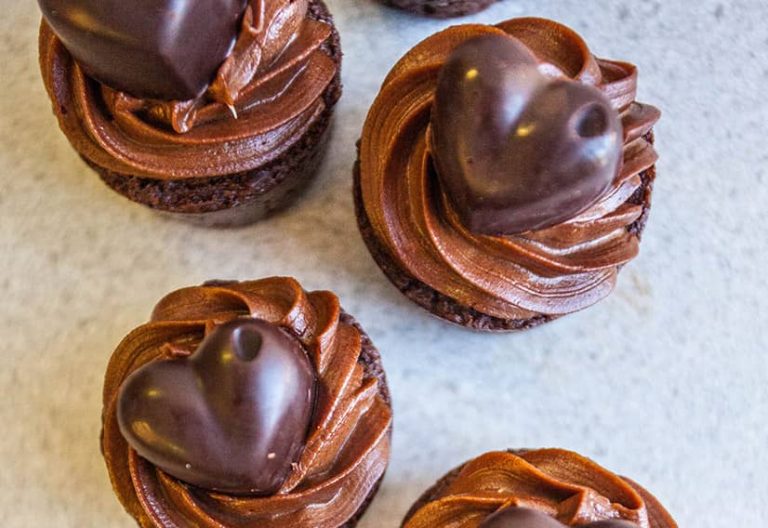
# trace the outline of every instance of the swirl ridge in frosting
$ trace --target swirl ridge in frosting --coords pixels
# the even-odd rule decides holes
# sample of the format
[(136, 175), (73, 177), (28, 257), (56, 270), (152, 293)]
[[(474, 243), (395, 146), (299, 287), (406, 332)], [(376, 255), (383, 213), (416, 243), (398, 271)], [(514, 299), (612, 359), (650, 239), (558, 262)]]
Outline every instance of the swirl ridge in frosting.
[[(392, 417), (383, 373), (370, 366), (370, 343), (351, 318), (342, 311), (337, 297), (329, 292), (305, 292), (295, 280), (286, 278), (274, 278), (240, 283), (218, 283), (176, 291), (158, 302), (150, 322), (129, 333), (113, 354), (105, 377), (102, 446), (113, 487), (124, 506), (143, 527), (258, 527), (310, 526), (321, 528), (340, 528), (364, 506), (382, 477), (388, 463)], [(191, 354), (213, 327), (239, 317), (254, 317), (276, 324), (300, 340), (316, 369), (320, 386), (313, 422), (303, 453), (277, 494), (267, 497), (233, 496), (201, 489), (179, 482), (137, 455), (121, 435), (116, 415), (117, 396), (122, 382), (135, 370), (150, 362)]]
[(403, 528), (475, 528), (494, 513), (509, 507), (534, 509), (550, 515), (566, 526), (577, 526), (605, 520), (623, 520), (636, 524), (640, 528), (677, 528), (677, 524), (659, 502), (649, 492), (630, 480), (614, 474), (592, 461), (573, 452), (557, 449), (539, 449), (488, 453), (473, 460), (451, 473), (423, 498), (409, 514), (403, 524)]
[[(633, 199), (652, 177), (657, 155), (653, 147), (652, 127), (661, 115), (655, 108), (636, 102), (637, 71), (634, 65), (595, 58), (580, 37), (564, 26), (542, 19), (514, 19), (495, 26), (469, 24), (451, 27), (423, 41), (406, 54), (389, 73), (368, 115), (361, 142), (359, 164), (361, 203), (376, 239), (397, 266), (419, 282), (482, 314), (505, 320), (525, 320), (543, 316), (553, 318), (588, 307), (608, 295), (614, 287), (619, 268), (636, 256), (640, 245), (636, 228), (646, 209)], [(429, 132), (430, 118), (439, 72), (455, 47), (471, 39), (491, 34), (515, 38), (529, 47), (540, 62), (540, 71), (554, 78), (567, 78), (594, 86), (604, 93), (621, 117), (624, 135), (622, 168), (610, 187), (596, 203), (576, 217), (546, 229), (505, 236), (476, 235), (465, 227), (439, 183), (430, 151)]]
[(129, 94), (116, 91), (89, 78), (72, 58), (47, 24), (43, 22), (40, 35), (41, 66), (45, 82), (61, 127), (77, 151), (91, 163), (115, 173), (165, 180), (215, 177), (252, 170), (276, 159), (296, 143), (333, 101), (327, 101), (323, 95), (339, 74), (338, 64), (326, 49), (335, 31), (331, 25), (317, 19), (313, 14), (314, 1), (304, 0), (250, 0), (232, 53), (224, 62), (206, 93), (190, 101), (163, 101), (135, 98)]

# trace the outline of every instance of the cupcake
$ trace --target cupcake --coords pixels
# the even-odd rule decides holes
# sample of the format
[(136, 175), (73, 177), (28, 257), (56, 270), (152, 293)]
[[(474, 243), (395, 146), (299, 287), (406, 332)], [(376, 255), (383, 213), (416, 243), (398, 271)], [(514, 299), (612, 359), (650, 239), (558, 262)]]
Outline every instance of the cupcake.
[(424, 16), (439, 18), (447, 18), (463, 16), (479, 12), (485, 9), (498, 0), (381, 0), (387, 5)]
[(341, 93), (340, 76), (341, 51), (338, 34), (323, 0), (241, 0), (199, 1), (39, 0), (43, 13), (39, 44), (42, 75), (60, 127), (76, 151), (109, 187), (133, 201), (193, 222), (217, 227), (250, 223), (289, 204), (310, 183), (321, 157), (334, 106)]
[(377, 492), (389, 460), (392, 415), (388, 389), (379, 354), (355, 320), (340, 308), (338, 297), (329, 292), (305, 292), (293, 278), (274, 278), (247, 282), (214, 282), (173, 292), (158, 303), (149, 322), (131, 332), (115, 350), (106, 372), (101, 445), (112, 485), (121, 503), (142, 527), (281, 527), (348, 528), (355, 526)]
[(360, 141), (354, 179), (356, 211), (360, 232), (379, 267), (403, 294), (438, 317), (469, 328), (492, 331), (510, 331), (530, 328), (593, 305), (613, 291), (620, 269), (638, 254), (640, 236), (648, 218), (657, 157), (652, 128), (661, 115), (656, 108), (636, 102), (637, 70), (632, 64), (595, 58), (577, 33), (553, 21), (524, 17), (495, 25), (464, 25), (452, 27), (421, 42), (394, 66), (369, 112)]
[(435, 528), (460, 526), (464, 528), (561, 528), (569, 526), (584, 528), (677, 528), (677, 524), (655, 497), (631, 480), (614, 474), (590, 460), (572, 452), (556, 449), (490, 452), (470, 461), (446, 475), (419, 499), (407, 515), (402, 528)]

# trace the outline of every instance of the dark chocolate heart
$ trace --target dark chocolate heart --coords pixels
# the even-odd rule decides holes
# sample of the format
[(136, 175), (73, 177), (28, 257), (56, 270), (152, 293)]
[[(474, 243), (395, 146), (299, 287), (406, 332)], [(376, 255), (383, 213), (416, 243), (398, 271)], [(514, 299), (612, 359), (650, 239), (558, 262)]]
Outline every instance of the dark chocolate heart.
[(524, 508), (510, 507), (500, 511), (489, 517), (480, 525), (480, 528), (563, 528), (562, 524), (545, 513), (536, 510)]
[(622, 520), (608, 520), (606, 521), (602, 521), (591, 523), (585, 526), (585, 528), (637, 528), (637, 525), (631, 522)]
[(432, 116), (431, 152), (440, 181), (465, 225), (473, 232), (492, 235), (511, 234), (548, 227), (572, 218), (596, 202), (611, 184), (619, 169), (622, 155), (622, 128), (617, 112), (599, 90), (576, 81), (545, 76), (532, 52), (516, 39), (504, 36), (487, 36), (471, 40), (461, 45), (453, 52), (440, 72)]
[(202, 488), (237, 494), (270, 495), (278, 491), (304, 448), (313, 412), (316, 383), (315, 371), (299, 341), (268, 322), (252, 319), (239, 319), (215, 328), (190, 357), (153, 362), (137, 370), (126, 379), (119, 393), (117, 416), (122, 434), (139, 455), (178, 479)]
[[(489, 517), (481, 524), (479, 528), (563, 528), (564, 525), (545, 513), (535, 510), (526, 508), (510, 507), (498, 512)], [(619, 520), (607, 520), (581, 525), (581, 528), (637, 528), (637, 525), (627, 521)]]
[(245, 0), (38, 0), (45, 19), (69, 51), (88, 74), (107, 85), (135, 96), (171, 100), (184, 100), (196, 97), (204, 91), (231, 50), (238, 32), (238, 23), (245, 9)]

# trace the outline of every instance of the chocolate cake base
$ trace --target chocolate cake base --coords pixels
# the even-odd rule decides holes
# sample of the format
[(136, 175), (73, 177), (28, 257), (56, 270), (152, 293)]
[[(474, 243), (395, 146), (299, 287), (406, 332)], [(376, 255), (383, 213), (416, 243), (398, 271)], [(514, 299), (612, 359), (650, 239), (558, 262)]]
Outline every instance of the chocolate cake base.
[[(353, 187), (355, 210), (359, 229), (365, 243), (374, 259), (386, 276), (405, 296), (437, 317), (460, 326), (480, 331), (497, 332), (509, 332), (530, 329), (554, 320), (560, 316), (540, 315), (527, 319), (505, 319), (492, 316), (460, 303), (456, 300), (436, 290), (415, 278), (397, 264), (388, 251), (379, 241), (371, 225), (363, 204), (360, 183), (360, 165), (359, 157), (354, 166), (354, 180)], [(639, 219), (628, 228), (631, 233), (635, 234), (640, 238), (647, 222), (650, 212), (652, 191), (656, 173), (654, 166), (640, 174), (643, 183), (627, 202), (643, 206), (643, 211)], [(650, 142), (655, 142), (651, 131), (646, 137)]]
[(421, 15), (436, 18), (448, 18), (464, 16), (484, 10), (498, 0), (381, 0), (384, 4)]
[(169, 216), (209, 227), (230, 227), (252, 223), (288, 206), (307, 188), (315, 175), (326, 143), (334, 107), (341, 94), (340, 68), (342, 57), (340, 39), (329, 10), (322, 0), (311, 0), (309, 14), (313, 19), (327, 23), (333, 28), (332, 35), (323, 48), (339, 67), (337, 74), (323, 94), (325, 108), (302, 137), (277, 159), (261, 167), (248, 171), (221, 176), (170, 181), (113, 172), (86, 160), (108, 186), (125, 197)]

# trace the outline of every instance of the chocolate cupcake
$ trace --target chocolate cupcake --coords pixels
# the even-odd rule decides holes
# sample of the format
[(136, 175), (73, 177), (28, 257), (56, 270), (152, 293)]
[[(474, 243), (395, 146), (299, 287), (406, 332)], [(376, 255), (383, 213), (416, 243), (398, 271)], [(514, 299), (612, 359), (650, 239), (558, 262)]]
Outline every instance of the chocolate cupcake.
[(498, 0), (382, 0), (384, 4), (420, 15), (437, 18), (447, 18), (464, 16), (482, 11)]
[(593, 462), (573, 452), (554, 449), (489, 452), (450, 472), (422, 496), (412, 508), (402, 524), (403, 528), (435, 528), (459, 526), (467, 528), (555, 528), (569, 526), (578, 526), (584, 528), (677, 528), (677, 524), (655, 497), (633, 481), (616, 475)]
[(632, 64), (595, 58), (579, 35), (557, 22), (526, 17), (492, 25), (454, 26), (423, 41), (398, 62), (388, 75), (364, 125), (354, 177), (355, 210), (362, 235), (378, 265), (401, 292), (433, 314), (454, 323), (479, 330), (504, 331), (527, 329), (592, 305), (612, 292), (620, 269), (638, 254), (640, 236), (648, 218), (657, 157), (652, 128), (661, 115), (656, 108), (636, 102), (637, 70)]
[(136, 202), (205, 225), (223, 226), (250, 223), (289, 204), (308, 184), (317, 170), (335, 104), (341, 93), (340, 74), (341, 54), (339, 37), (323, 0), (250, 0), (196, 1), (39, 0), (44, 16), (40, 34), (40, 59), (43, 78), (60, 126), (74, 148), (111, 189)]
[(390, 398), (379, 354), (355, 320), (341, 309), (337, 297), (329, 292), (305, 292), (294, 279), (274, 278), (248, 282), (214, 282), (173, 292), (158, 303), (149, 322), (130, 333), (114, 352), (106, 372), (101, 446), (113, 487), (123, 506), (142, 527), (281, 527), (348, 528), (355, 526), (376, 493), (388, 464), (392, 421)]

